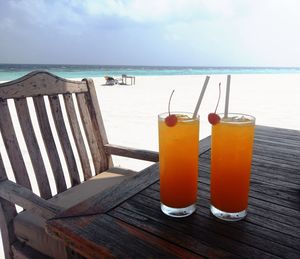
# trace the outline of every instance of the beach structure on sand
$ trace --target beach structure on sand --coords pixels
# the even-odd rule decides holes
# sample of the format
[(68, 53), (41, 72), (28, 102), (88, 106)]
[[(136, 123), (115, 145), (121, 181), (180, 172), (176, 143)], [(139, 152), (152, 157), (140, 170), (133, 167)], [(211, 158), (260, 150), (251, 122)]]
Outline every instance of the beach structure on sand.
[(106, 81), (105, 84), (106, 85), (113, 85), (118, 84), (123, 85), (127, 85), (127, 80), (130, 80), (130, 85), (135, 85), (135, 77), (133, 76), (128, 76), (124, 74), (123, 74), (121, 78), (116, 79), (116, 78), (110, 76), (106, 76), (104, 77)]
[(126, 84), (127, 86), (127, 79), (130, 79), (130, 85), (135, 85), (135, 77), (133, 76), (129, 76), (125, 74), (122, 74), (122, 84)]
[[(0, 151), (0, 220), (4, 251), (6, 258), (27, 256), (29, 258), (43, 258), (47, 256), (55, 258), (66, 258), (69, 254), (63, 242), (47, 233), (45, 229), (45, 221), (59, 215), (61, 211), (80, 203), (98, 193), (123, 184), (127, 180), (135, 177), (136, 171), (113, 167), (111, 155), (122, 156), (154, 162), (158, 160), (157, 152), (133, 149), (109, 144), (107, 138), (93, 80), (87, 79), (80, 81), (73, 81), (64, 79), (43, 71), (36, 71), (16, 80), (0, 84), (0, 130), (4, 145)], [(10, 105), (14, 105), (17, 116), (12, 115)], [(16, 211), (15, 203), (25, 210)], [(29, 160), (25, 160), (26, 155), (24, 150), (28, 150)], [(14, 177), (9, 177), (10, 166)], [(16, 119), (21, 127), (16, 129)], [(19, 135), (23, 135), (24, 141), (20, 141)], [(52, 185), (50, 179), (54, 179)]]

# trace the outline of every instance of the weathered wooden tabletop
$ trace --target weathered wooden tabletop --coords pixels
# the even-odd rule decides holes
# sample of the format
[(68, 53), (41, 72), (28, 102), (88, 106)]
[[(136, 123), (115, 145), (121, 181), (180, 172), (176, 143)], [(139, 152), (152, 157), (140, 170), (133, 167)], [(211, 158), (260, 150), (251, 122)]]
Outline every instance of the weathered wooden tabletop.
[[(199, 164), (199, 174), (197, 210), (192, 216), (182, 219), (176, 219), (165, 216), (160, 210), (158, 170), (158, 165), (154, 165), (144, 173), (123, 185), (116, 188), (72, 209), (64, 212), (56, 218), (49, 221), (47, 227), (48, 231), (65, 241), (71, 249), (86, 257), (95, 258), (105, 256), (137, 258), (182, 257), (219, 257), (286, 258), (300, 258), (300, 131), (257, 126), (255, 136), (248, 214), (244, 220), (237, 222), (224, 222), (212, 216), (209, 209), (210, 157), (209, 138), (202, 143)], [(88, 215), (75, 216), (81, 211)]]

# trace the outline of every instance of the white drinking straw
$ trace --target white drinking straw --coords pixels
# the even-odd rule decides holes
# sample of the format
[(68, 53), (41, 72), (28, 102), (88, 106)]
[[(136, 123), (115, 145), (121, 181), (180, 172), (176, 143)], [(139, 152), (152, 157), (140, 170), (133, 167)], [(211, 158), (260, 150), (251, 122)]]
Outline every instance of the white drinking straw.
[(198, 113), (200, 106), (201, 103), (204, 96), (205, 91), (207, 87), (210, 77), (208, 76), (206, 76), (206, 78), (200, 94), (199, 98), (194, 111), (193, 115), (193, 119), (195, 119)]
[(229, 100), (230, 91), (230, 87), (231, 75), (227, 75), (227, 79), (226, 92), (225, 107), (224, 116), (225, 118), (228, 117)]

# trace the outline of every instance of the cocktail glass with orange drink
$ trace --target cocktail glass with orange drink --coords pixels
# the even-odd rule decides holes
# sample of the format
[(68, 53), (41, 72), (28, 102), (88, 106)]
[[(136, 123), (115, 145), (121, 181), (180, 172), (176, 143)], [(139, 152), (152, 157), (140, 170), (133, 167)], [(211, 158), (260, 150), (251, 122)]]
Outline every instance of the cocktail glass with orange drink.
[(211, 194), (211, 211), (215, 216), (224, 220), (235, 221), (245, 218), (248, 205), (248, 197), (250, 181), (250, 177), (252, 157), (255, 123), (255, 118), (249, 115), (228, 113), (228, 116), (220, 115), (221, 120), (212, 126), (211, 147), (211, 184), (210, 188)]
[(195, 204), (197, 199), (198, 160), (199, 126), (199, 116), (193, 117), (192, 113), (173, 112), (173, 119), (176, 115), (176, 123), (167, 124), (166, 118), (171, 115), (167, 113), (160, 114), (158, 117), (159, 137), (159, 152), (160, 174), (160, 188), (161, 210), (167, 215), (175, 217), (184, 217), (193, 213), (196, 208)]

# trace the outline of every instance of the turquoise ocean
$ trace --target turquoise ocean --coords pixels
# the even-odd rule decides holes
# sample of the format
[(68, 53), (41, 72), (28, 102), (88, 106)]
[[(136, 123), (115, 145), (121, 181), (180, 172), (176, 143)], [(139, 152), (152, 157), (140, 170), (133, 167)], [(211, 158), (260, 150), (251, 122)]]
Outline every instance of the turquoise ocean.
[(157, 76), (180, 75), (191, 75), (224, 74), (291, 74), (300, 73), (300, 67), (191, 67), (185, 66), (181, 67), (169, 66), (119, 66), (97, 65), (77, 65), (31, 64), (0, 64), (0, 81), (4, 81), (13, 80), (25, 75), (34, 70), (45, 70), (65, 78), (80, 78), (93, 77), (114, 76), (118, 77), (124, 74), (131, 76)]

